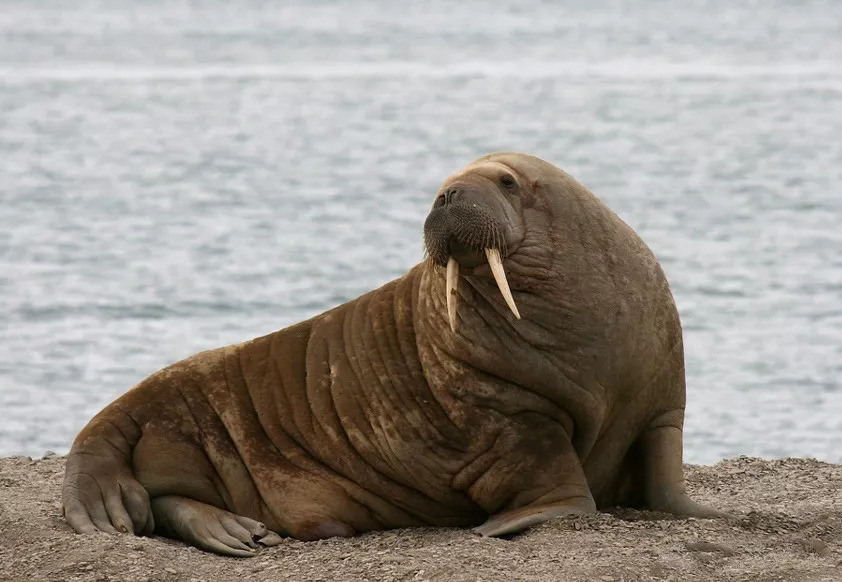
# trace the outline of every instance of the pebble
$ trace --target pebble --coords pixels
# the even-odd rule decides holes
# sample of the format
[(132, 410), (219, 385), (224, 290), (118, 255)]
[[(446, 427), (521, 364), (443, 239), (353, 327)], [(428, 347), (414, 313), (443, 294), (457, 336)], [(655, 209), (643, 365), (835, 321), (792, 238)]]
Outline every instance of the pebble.
[(828, 556), (831, 552), (830, 548), (827, 543), (823, 542), (822, 540), (812, 539), (805, 539), (800, 541), (801, 545), (807, 550), (816, 553), (819, 557), (824, 557)]
[(719, 544), (701, 541), (703, 542), (693, 542), (685, 544), (686, 549), (693, 551), (708, 552), (720, 552), (726, 556), (732, 556), (736, 553), (733, 548)]

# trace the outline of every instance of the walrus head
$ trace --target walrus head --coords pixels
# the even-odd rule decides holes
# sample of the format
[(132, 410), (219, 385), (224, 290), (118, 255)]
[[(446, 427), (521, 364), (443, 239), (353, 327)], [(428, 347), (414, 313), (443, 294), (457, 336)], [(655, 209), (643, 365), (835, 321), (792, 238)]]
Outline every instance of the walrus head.
[(477, 268), (487, 264), (504, 299), (516, 318), (521, 318), (511, 292), (502, 261), (520, 246), (524, 237), (524, 227), (521, 215), (521, 195), (532, 185), (510, 165), (486, 159), (476, 162), (446, 180), (438, 191), (431, 211), (424, 224), (424, 241), (429, 260), (446, 269), (447, 312), (451, 330), (456, 330), (457, 289), (460, 271), (476, 272)]

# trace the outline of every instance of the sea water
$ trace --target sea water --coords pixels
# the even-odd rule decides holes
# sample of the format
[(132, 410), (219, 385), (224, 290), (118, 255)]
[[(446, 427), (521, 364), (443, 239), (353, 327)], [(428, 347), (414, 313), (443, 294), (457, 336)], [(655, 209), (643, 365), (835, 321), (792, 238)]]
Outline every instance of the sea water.
[(639, 232), (663, 262), (684, 323), (688, 393), (685, 436), (685, 460), (706, 463), (733, 455), (808, 456), (842, 462), (842, 8), (835, 1), (538, 2), (245, 1), (147, 2), (3, 0), (0, 4), (0, 455), (66, 452), (74, 436), (95, 412), (150, 373), (197, 351), (254, 338), (335, 306), (400, 275), (422, 258), (422, 223), (441, 180), (483, 153), (506, 149), (534, 153), (560, 166), (584, 183)]

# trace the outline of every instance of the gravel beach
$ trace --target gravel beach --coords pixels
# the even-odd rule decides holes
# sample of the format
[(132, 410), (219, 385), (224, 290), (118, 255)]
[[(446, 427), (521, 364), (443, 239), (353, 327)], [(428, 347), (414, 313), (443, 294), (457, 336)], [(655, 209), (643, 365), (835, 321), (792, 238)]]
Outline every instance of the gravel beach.
[(582, 580), (604, 582), (651, 580), (695, 581), (726, 580), (842, 581), (842, 466), (805, 459), (766, 460), (742, 457), (707, 466), (686, 466), (688, 488), (695, 499), (735, 515), (730, 520), (680, 520), (654, 513), (623, 510), (561, 520), (535, 527), (510, 539), (483, 539), (465, 530), (428, 528), (371, 533), (354, 538), (304, 542), (288, 540), (249, 559), (221, 558), (164, 538), (74, 534), (60, 516), (60, 488), (65, 462), (63, 457), (36, 459), (13, 457), (0, 459), (0, 580), (87, 581), (256, 581), (271, 580), (376, 581), (445, 580), (449, 581)]

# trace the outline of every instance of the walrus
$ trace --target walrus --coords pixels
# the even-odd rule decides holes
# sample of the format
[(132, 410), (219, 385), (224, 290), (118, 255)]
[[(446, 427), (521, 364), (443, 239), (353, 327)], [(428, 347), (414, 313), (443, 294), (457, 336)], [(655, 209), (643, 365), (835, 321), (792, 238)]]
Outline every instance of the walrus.
[(392, 528), (432, 525), (467, 527), (486, 537), (508, 534), (557, 517), (622, 505), (699, 518), (722, 515), (690, 499), (685, 490), (681, 457), (685, 383), (681, 324), (668, 282), (655, 256), (635, 232), (580, 183), (549, 162), (516, 152), (483, 156), (443, 182), (424, 225), (425, 259), (397, 280), (305, 321), (251, 341), (200, 353), (154, 373), (98, 413), (76, 437), (68, 457), (62, 493), (63, 515), (75, 531), (164, 535), (222, 555), (247, 556), (288, 536), (306, 541)]

